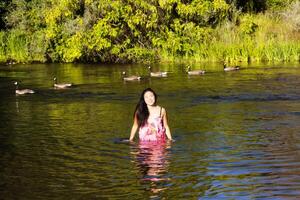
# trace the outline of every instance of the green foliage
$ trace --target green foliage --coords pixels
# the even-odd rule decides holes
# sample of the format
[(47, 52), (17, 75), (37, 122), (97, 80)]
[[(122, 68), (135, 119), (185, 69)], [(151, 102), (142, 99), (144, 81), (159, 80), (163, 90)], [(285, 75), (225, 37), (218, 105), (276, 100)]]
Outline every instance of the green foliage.
[(255, 33), (258, 27), (258, 26), (254, 21), (253, 17), (250, 15), (245, 15), (241, 20), (239, 27), (239, 31), (242, 35), (243, 34), (251, 35)]
[[(18, 62), (30, 62), (34, 61), (43, 62), (110, 62), (114, 63), (168, 61), (188, 60), (203, 61), (244, 61), (279, 60), (300, 59), (295, 53), (299, 52), (299, 41), (298, 4), (288, 7), (293, 0), (284, 1), (272, 0), (253, 0), (249, 1), (235, 0), (189, 0), (185, 1), (177, 0), (110, 0), (106, 1), (90, 0), (30, 0), (11, 0), (11, 4), (0, 4), (0, 9), (9, 10), (1, 19), (7, 19), (6, 30), (0, 34), (0, 61), (14, 60)], [(274, 15), (264, 14), (250, 14), (254, 12), (266, 11), (266, 9), (274, 10), (285, 9), (283, 15), (277, 15), (281, 12), (272, 12)], [(240, 9), (245, 13), (241, 14)], [(287, 24), (284, 20), (289, 20)]]
[(178, 4), (177, 8), (177, 12), (182, 20), (186, 22), (191, 21), (198, 24), (202, 26), (215, 25), (227, 18), (230, 5), (227, 4), (225, 0), (217, 0), (213, 1), (201, 0), (194, 0), (187, 4), (179, 1)]
[(287, 7), (293, 2), (297, 2), (297, 0), (296, 1), (294, 0), (286, 0), (284, 1), (280, 0), (267, 0), (266, 2), (267, 8), (274, 11), (279, 10), (281, 10)]
[(28, 37), (28, 52), (30, 56), (30, 60), (32, 61), (41, 62), (45, 62), (47, 61), (46, 57), (47, 53), (47, 50), (49, 46), (49, 41), (46, 37), (44, 32), (42, 31), (37, 31)]
[(23, 31), (19, 30), (13, 30), (8, 33), (6, 44), (6, 51), (7, 59), (9, 60), (13, 60), (17, 62), (26, 62), (29, 56), (28, 49), (28, 37)]
[(122, 54), (121, 55), (121, 59), (125, 60), (130, 60), (132, 62), (141, 62), (139, 61), (148, 62), (154, 62), (156, 60), (155, 53), (153, 50), (145, 49), (147, 48), (137, 47), (133, 47), (135, 48), (128, 49)]
[(201, 28), (194, 23), (192, 22), (186, 23), (182, 23), (178, 20), (174, 20), (174, 24), (171, 26), (172, 30), (167, 30), (164, 37), (165, 39), (163, 40), (159, 39), (153, 40), (153, 45), (163, 49), (171, 55), (174, 56), (193, 56), (197, 50), (198, 49), (198, 45), (210, 39), (212, 33), (212, 29), (208, 28)]
[(6, 55), (5, 47), (6, 41), (6, 33), (4, 31), (0, 31), (0, 62), (5, 62), (7, 60)]

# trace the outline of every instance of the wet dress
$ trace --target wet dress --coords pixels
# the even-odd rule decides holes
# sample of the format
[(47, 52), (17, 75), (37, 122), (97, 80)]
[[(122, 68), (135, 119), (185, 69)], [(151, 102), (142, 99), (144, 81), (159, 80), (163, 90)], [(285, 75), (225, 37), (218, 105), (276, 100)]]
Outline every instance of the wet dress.
[(147, 123), (139, 128), (139, 140), (142, 142), (161, 142), (166, 140), (166, 130), (163, 124), (163, 119), (161, 115), (162, 108), (160, 108), (160, 115), (156, 117), (152, 118), (148, 118)]

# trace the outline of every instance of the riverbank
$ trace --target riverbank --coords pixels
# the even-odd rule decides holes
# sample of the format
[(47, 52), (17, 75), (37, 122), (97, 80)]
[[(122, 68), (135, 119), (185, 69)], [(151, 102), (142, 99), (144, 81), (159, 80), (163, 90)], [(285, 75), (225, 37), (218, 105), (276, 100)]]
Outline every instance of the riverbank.
[[(25, 11), (18, 7), (8, 15), (9, 24), (11, 28), (0, 32), (0, 63), (27, 63), (38, 62), (43, 63), (47, 62), (72, 63), (76, 62), (87, 63), (143, 63), (186, 62), (223, 62), (234, 63), (241, 62), (245, 63), (268, 62), (291, 62), (300, 61), (300, 25), (297, 20), (299, 16), (300, 2), (296, 2), (279, 10), (268, 10), (258, 13), (247, 13), (237, 10), (234, 6), (221, 1), (217, 4), (209, 4), (209, 8), (203, 8), (203, 14), (192, 9), (201, 5), (183, 4), (154, 5), (143, 1), (145, 5), (141, 6), (137, 3), (133, 5), (120, 2), (112, 8), (105, 4), (99, 4), (103, 10), (89, 11), (95, 4), (87, 3), (84, 10), (81, 14), (77, 13), (76, 8), (67, 7), (67, 11), (63, 15), (63, 5), (52, 4), (48, 10), (38, 15), (36, 6), (30, 5)], [(28, 17), (32, 15), (36, 17), (28, 21), (18, 17), (21, 13)], [(86, 16), (88, 12), (96, 18), (92, 20)], [(171, 13), (170, 8), (175, 9)]]

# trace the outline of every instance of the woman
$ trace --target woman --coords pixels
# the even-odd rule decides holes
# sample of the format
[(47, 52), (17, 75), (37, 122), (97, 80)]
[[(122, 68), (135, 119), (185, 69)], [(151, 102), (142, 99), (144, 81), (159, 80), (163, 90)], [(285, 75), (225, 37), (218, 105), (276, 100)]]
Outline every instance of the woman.
[(129, 139), (130, 141), (134, 141), (133, 140), (138, 128), (139, 128), (139, 140), (142, 142), (156, 142), (165, 141), (167, 136), (167, 139), (172, 140), (171, 132), (170, 131), (167, 120), (167, 115), (166, 110), (162, 107), (156, 104), (157, 98), (157, 94), (150, 88), (146, 88), (142, 93), (139, 101), (136, 107), (134, 114), (134, 120)]

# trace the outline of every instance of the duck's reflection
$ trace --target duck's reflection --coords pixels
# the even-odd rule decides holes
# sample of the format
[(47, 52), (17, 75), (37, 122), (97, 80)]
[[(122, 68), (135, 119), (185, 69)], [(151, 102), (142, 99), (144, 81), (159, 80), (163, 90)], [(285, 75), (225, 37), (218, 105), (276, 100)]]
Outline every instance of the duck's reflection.
[(171, 142), (167, 141), (158, 143), (154, 142), (140, 142), (136, 144), (131, 145), (131, 153), (134, 157), (134, 161), (142, 175), (141, 179), (142, 183), (151, 184), (148, 186), (153, 195), (157, 195), (161, 191), (166, 189), (167, 182), (171, 181), (167, 176), (168, 171), (170, 154)]

